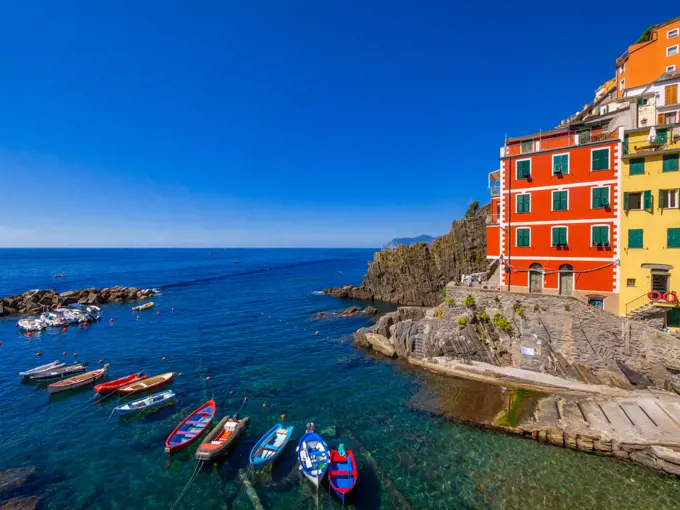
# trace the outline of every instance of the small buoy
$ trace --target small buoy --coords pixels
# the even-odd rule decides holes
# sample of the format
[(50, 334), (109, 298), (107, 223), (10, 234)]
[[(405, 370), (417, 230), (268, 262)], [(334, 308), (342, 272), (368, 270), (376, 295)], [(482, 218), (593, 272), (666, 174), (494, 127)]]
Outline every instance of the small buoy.
[(42, 353), (40, 352), (36, 352), (35, 356), (38, 357), (42, 355)]
[(66, 327), (65, 326), (62, 330), (63, 332), (67, 332), (68, 328)]
[(315, 333), (315, 335), (319, 335), (319, 331), (317, 330)]
[(232, 395), (234, 394), (234, 391), (230, 391), (229, 394)]
[(98, 364), (101, 364), (105, 361), (102, 359), (101, 358), (98, 362), (100, 363)]
[(167, 359), (164, 355), (162, 358), (163, 362), (164, 361)]
[(170, 310), (173, 312), (175, 312), (175, 308), (174, 307)]
[(207, 376), (206, 379), (206, 381), (209, 381), (210, 380), (210, 376)]
[(157, 312), (157, 315), (160, 316), (160, 312), (161, 311)]
[(2, 342), (0, 342), (0, 346), (2, 346)]
[(244, 397), (244, 401), (247, 401), (248, 399), (248, 397)]
[(76, 357), (78, 356), (78, 353), (74, 353), (73, 356)]
[(284, 414), (281, 415), (281, 420), (285, 420), (286, 416), (285, 412)]
[(267, 407), (267, 403), (266, 402), (262, 404), (262, 407)]
[(138, 314), (136, 317), (136, 320), (139, 320), (140, 316)]
[(29, 338), (32, 337), (32, 332), (28, 332), (27, 335)]
[(180, 376), (182, 375), (182, 374), (181, 372), (176, 375)]
[(83, 325), (87, 327), (88, 326), (88, 322), (84, 322)]
[(66, 356), (67, 354), (66, 350), (65, 352), (64, 350), (63, 355)]
[(114, 318), (110, 318), (109, 322), (112, 323), (114, 322)]

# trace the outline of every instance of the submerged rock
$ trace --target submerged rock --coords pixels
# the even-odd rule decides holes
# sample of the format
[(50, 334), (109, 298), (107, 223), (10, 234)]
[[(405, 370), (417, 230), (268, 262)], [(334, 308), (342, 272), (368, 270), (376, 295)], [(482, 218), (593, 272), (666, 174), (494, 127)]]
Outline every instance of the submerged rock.
[(11, 468), (4, 471), (0, 472), (0, 493), (20, 486), (24, 484), (28, 478), (36, 472), (36, 468), (33, 466), (25, 466), (27, 467), (15, 468)]
[(32, 496), (28, 497), (16, 498), (11, 499), (5, 503), (0, 505), (0, 510), (35, 510), (38, 506), (40, 499), (38, 496)]

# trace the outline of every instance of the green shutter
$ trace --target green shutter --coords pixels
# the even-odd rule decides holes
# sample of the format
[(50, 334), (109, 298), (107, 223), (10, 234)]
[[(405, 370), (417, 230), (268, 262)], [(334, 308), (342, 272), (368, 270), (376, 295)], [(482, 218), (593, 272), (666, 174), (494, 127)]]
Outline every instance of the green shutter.
[(680, 248), (680, 228), (668, 228), (667, 233), (667, 248)]
[(670, 155), (663, 155), (663, 165), (662, 172), (678, 171), (679, 167), (679, 154), (674, 154)]
[(593, 245), (602, 244), (607, 244), (609, 241), (609, 227), (605, 226), (597, 226), (593, 228)]
[(525, 160), (517, 162), (517, 179), (525, 179), (530, 177), (530, 160)]
[(644, 158), (635, 158), (630, 160), (630, 168), (629, 175), (642, 175), (645, 173), (644, 166)]
[(667, 190), (659, 190), (658, 199), (658, 205), (657, 203), (658, 208), (662, 209), (666, 207), (665, 200), (665, 191)]
[(652, 209), (652, 194), (651, 190), (645, 190), (643, 193), (643, 209), (646, 210), (651, 211)]
[(667, 133), (666, 129), (661, 129), (657, 131), (656, 137), (654, 141), (655, 144), (666, 144), (667, 142)]
[(629, 211), (630, 209), (630, 193), (628, 192), (624, 192), (624, 206), (623, 206), (625, 211)]
[(552, 246), (567, 246), (567, 229), (564, 227), (552, 227)]
[(666, 326), (670, 328), (680, 328), (680, 308), (674, 308), (667, 311), (666, 316)]
[(526, 194), (517, 195), (517, 213), (526, 213), (530, 212), (530, 195)]
[(599, 208), (604, 208), (609, 206), (609, 188), (604, 187), (592, 188), (592, 207), (596, 209)]
[(592, 150), (592, 169), (593, 171), (609, 169), (609, 149), (603, 149)]
[(565, 174), (569, 172), (568, 163), (569, 160), (568, 155), (553, 156), (553, 175), (560, 173)]
[(601, 243), (600, 232), (600, 227), (593, 227), (592, 238), (592, 244), (595, 245)]
[(628, 229), (628, 249), (639, 249), (643, 248), (643, 229)]
[(629, 152), (629, 135), (625, 135), (624, 137), (623, 150), (624, 155), (628, 154)]
[(516, 243), (518, 247), (529, 247), (529, 241), (530, 233), (529, 229), (525, 228), (518, 228), (516, 232), (517, 239), (517, 243)]
[(553, 211), (564, 211), (568, 209), (567, 196), (567, 191), (554, 191), (553, 194)]

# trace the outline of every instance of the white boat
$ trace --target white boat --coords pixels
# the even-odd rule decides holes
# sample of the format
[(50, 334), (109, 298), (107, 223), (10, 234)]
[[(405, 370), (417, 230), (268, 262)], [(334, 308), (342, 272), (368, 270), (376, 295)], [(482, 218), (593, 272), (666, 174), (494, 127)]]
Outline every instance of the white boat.
[(28, 317), (18, 321), (17, 326), (24, 331), (30, 332), (35, 331), (41, 331), (47, 328), (47, 324), (43, 321), (39, 319), (32, 317)]
[(57, 327), (67, 325), (68, 323), (64, 317), (60, 314), (52, 312), (46, 312), (40, 315), (40, 320), (42, 321), (50, 327)]
[(105, 376), (109, 368), (109, 364), (105, 364), (103, 368), (81, 374), (53, 383), (48, 386), (48, 393), (53, 394), (74, 389), (94, 383), (97, 380)]
[(68, 324), (78, 323), (84, 321), (84, 314), (83, 314), (76, 310), (64, 308), (56, 308), (53, 313), (60, 315)]
[(136, 400), (114, 408), (114, 411), (119, 414), (128, 414), (137, 411), (148, 410), (157, 408), (167, 403), (174, 401), (175, 395), (172, 389), (151, 395), (147, 397)]
[(66, 365), (66, 363), (59, 361), (54, 361), (54, 362), (39, 366), (29, 370), (18, 373), (20, 377), (28, 377), (52, 370), (58, 368), (62, 367)]
[(87, 305), (75, 303), (75, 304), (68, 305), (70, 309), (84, 315), (87, 321), (95, 321), (101, 319), (101, 310), (98, 306), (92, 305)]

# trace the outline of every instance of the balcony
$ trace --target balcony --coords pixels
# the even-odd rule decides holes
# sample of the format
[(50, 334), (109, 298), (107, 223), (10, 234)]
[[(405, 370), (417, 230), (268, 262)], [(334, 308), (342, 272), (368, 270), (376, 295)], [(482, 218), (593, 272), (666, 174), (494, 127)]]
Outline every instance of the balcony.
[(530, 155), (534, 153), (542, 151), (566, 148), (601, 142), (618, 140), (618, 128), (608, 132), (605, 128), (585, 128), (583, 129), (563, 130), (543, 133), (522, 139), (516, 138), (508, 141), (502, 155), (507, 156)]
[(661, 125), (643, 130), (635, 130), (635, 132), (626, 135), (626, 141), (624, 144), (624, 156), (630, 156), (638, 154), (647, 154), (659, 151), (680, 150), (680, 125), (665, 126)]
[(501, 183), (500, 170), (496, 170), (489, 173), (488, 180), (488, 185), (490, 192), (491, 198), (500, 196), (501, 188)]

